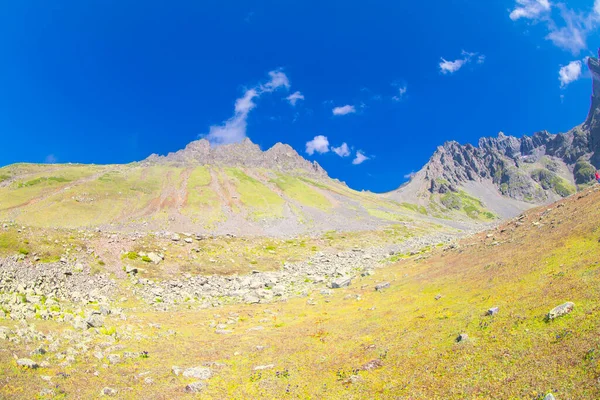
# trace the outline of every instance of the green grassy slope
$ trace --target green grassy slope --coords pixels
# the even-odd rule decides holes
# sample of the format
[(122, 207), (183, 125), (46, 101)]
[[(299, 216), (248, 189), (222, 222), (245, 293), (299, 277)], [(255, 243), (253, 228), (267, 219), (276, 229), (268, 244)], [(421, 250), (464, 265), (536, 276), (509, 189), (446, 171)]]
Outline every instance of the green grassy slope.
[(262, 169), (224, 168), (209, 166), (190, 166), (186, 168), (174, 165), (133, 163), (125, 165), (51, 165), (17, 164), (0, 169), (0, 221), (11, 220), (21, 224), (37, 227), (51, 227), (74, 228), (108, 225), (124, 227), (149, 223), (166, 228), (171, 221), (178, 221), (180, 229), (213, 229), (233, 218), (259, 223), (294, 218), (294, 225), (316, 220), (327, 221), (327, 216), (346, 211), (347, 218), (370, 218), (380, 221), (382, 225), (397, 221), (407, 221), (427, 215), (421, 208), (399, 204), (369, 192), (357, 192), (338, 182), (330, 179), (315, 180), (299, 173), (295, 175)]

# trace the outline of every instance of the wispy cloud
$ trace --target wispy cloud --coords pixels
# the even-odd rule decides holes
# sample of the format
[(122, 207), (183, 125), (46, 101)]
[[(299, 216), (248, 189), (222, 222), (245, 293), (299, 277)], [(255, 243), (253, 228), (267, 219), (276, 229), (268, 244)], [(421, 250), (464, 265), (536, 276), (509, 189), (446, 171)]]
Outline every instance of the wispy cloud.
[(346, 157), (350, 155), (351, 153), (350, 149), (346, 142), (342, 143), (339, 147), (332, 147), (331, 150), (339, 156), (342, 157)]
[(355, 106), (351, 105), (343, 105), (345, 106), (336, 107), (332, 109), (332, 113), (337, 116), (350, 114), (356, 112), (356, 110)]
[(326, 136), (318, 135), (311, 140), (306, 143), (306, 154), (312, 155), (316, 152), (320, 154), (327, 153), (329, 150), (329, 142)]
[(415, 176), (415, 172), (413, 171), (412, 171), (409, 173), (404, 175), (404, 178), (407, 179), (411, 179)]
[(293, 106), (297, 105), (296, 104), (299, 100), (303, 100), (305, 99), (304, 95), (301, 94), (301, 92), (297, 91), (285, 98)]
[(565, 66), (561, 67), (559, 71), (559, 79), (561, 87), (565, 87), (570, 83), (577, 80), (581, 77), (582, 71), (582, 61), (577, 60), (571, 62)]
[[(600, 0), (595, 0), (593, 8), (586, 11), (576, 11), (567, 7), (564, 3), (552, 3), (547, 0), (516, 0), (516, 7), (510, 12), (509, 17), (514, 21), (522, 19), (545, 23), (548, 33), (545, 38), (551, 41), (554, 45), (575, 55), (578, 55), (583, 50), (587, 49), (587, 37), (600, 26)], [(552, 12), (554, 8), (558, 14)]]
[(256, 107), (255, 99), (260, 97), (263, 93), (270, 93), (280, 88), (289, 89), (290, 85), (287, 76), (280, 70), (269, 71), (270, 80), (264, 84), (260, 84), (255, 87), (246, 90), (243, 96), (236, 100), (234, 115), (220, 125), (211, 126), (208, 134), (202, 136), (214, 145), (219, 145), (239, 142), (247, 137), (247, 119), (250, 111)]
[(451, 61), (441, 58), (441, 62), (439, 63), (439, 67), (442, 74), (451, 74), (456, 72), (466, 65), (474, 60), (478, 64), (483, 64), (485, 61), (485, 56), (477, 53), (469, 52), (463, 50), (461, 53), (461, 58)]
[(365, 161), (371, 159), (361, 151), (360, 150), (356, 152), (356, 156), (352, 162), (352, 164), (357, 165), (361, 164)]
[(398, 88), (398, 92), (394, 97), (393, 95), (392, 100), (397, 101), (401, 101), (405, 96), (407, 92), (407, 85), (404, 85)]
[(56, 163), (58, 161), (56, 156), (54, 154), (50, 154), (45, 157), (45, 163), (52, 164)]

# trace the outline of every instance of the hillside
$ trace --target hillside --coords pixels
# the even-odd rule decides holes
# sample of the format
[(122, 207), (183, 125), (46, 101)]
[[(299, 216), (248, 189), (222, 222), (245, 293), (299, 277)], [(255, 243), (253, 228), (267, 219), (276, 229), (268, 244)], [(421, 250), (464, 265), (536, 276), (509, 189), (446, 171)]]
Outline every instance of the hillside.
[(534, 205), (547, 204), (570, 195), (594, 182), (594, 171), (600, 167), (600, 126), (598, 120), (600, 112), (600, 66), (597, 58), (588, 58), (588, 67), (592, 73), (593, 87), (590, 110), (584, 123), (563, 134), (554, 134), (544, 131), (520, 138), (505, 135), (501, 132), (497, 137), (480, 138), (477, 147), (470, 144), (462, 145), (454, 141), (446, 143), (438, 148), (429, 161), (407, 184), (388, 194), (389, 198), (418, 204), (431, 210), (440, 207), (448, 209), (462, 209), (465, 204), (465, 196), (470, 196), (480, 200), (494, 213), (504, 218), (513, 216)]
[[(88, 264), (74, 266), (69, 262), (45, 265), (4, 260), (0, 269), (0, 336), (0, 394), (2, 398), (94, 398), (100, 395), (126, 399), (208, 398), (409, 398), (413, 399), (514, 398), (541, 399), (550, 391), (559, 399), (592, 399), (600, 397), (598, 384), (600, 352), (598, 309), (600, 238), (600, 191), (598, 185), (550, 206), (536, 208), (491, 230), (448, 244), (440, 237), (430, 236), (429, 243), (399, 240), (394, 254), (369, 248), (364, 240), (348, 251), (318, 253), (307, 262), (289, 263), (279, 270), (230, 277), (183, 275), (179, 278), (147, 279), (155, 268), (149, 264), (145, 272), (130, 268), (126, 279), (91, 270)], [(558, 317), (549, 311), (566, 302), (573, 302), (571, 313)], [(196, 246), (207, 250), (205, 239)], [(19, 227), (6, 227), (4, 231), (17, 231)]]

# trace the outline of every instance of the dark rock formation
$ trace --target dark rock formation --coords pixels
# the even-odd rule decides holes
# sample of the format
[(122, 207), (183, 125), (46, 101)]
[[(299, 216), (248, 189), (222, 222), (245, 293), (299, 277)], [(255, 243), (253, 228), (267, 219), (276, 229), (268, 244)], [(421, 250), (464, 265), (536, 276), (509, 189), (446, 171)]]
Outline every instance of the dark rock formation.
[(563, 197), (573, 193), (576, 185), (584, 185), (593, 181), (593, 170), (600, 167), (600, 61), (596, 58), (588, 58), (588, 64), (593, 80), (593, 91), (590, 110), (586, 121), (568, 132), (560, 134), (553, 134), (543, 131), (519, 138), (499, 133), (497, 137), (480, 138), (477, 147), (470, 144), (462, 145), (454, 141), (446, 143), (438, 148), (429, 161), (416, 177), (425, 181), (424, 185), (430, 193), (444, 194), (450, 191), (456, 191), (468, 181), (492, 182), (503, 195), (514, 199), (537, 204), (544, 203), (557, 197)]

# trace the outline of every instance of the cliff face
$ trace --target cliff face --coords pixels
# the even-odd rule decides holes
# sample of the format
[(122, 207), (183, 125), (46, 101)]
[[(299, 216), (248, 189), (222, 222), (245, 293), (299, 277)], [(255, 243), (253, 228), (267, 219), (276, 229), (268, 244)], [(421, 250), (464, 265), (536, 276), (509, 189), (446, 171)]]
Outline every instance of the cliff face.
[(311, 162), (303, 158), (289, 145), (278, 143), (271, 148), (264, 152), (247, 137), (243, 142), (212, 147), (208, 141), (204, 139), (191, 142), (183, 149), (165, 156), (152, 155), (144, 161), (148, 163), (165, 163), (187, 165), (207, 165), (235, 167), (263, 168), (291, 172), (303, 173), (319, 177), (327, 177), (325, 170), (316, 162)]
[(471, 188), (470, 194), (480, 198), (476, 188), (474, 193), (472, 188), (494, 186), (500, 195), (510, 199), (533, 204), (543, 204), (574, 193), (577, 188), (593, 182), (595, 168), (600, 168), (600, 63), (598, 58), (589, 58), (588, 64), (593, 80), (590, 111), (585, 122), (566, 133), (554, 134), (543, 131), (519, 138), (499, 133), (497, 137), (486, 137), (480, 139), (477, 146), (448, 142), (438, 148), (423, 169), (417, 173), (411, 182), (400, 188), (390, 197), (421, 199), (421, 202), (430, 200), (431, 196), (460, 191), (467, 187)]

